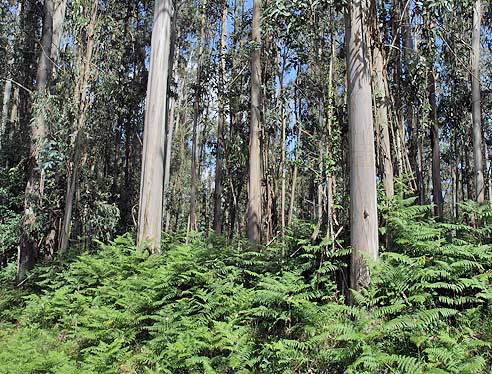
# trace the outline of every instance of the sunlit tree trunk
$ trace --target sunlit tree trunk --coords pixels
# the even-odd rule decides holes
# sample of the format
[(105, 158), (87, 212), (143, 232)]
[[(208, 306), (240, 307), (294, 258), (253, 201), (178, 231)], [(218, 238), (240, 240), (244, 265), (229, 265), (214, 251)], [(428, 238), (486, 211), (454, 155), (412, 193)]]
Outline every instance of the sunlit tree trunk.
[(471, 58), (472, 111), (473, 129), (473, 149), (475, 173), (475, 197), (478, 203), (483, 203), (485, 198), (485, 187), (483, 169), (482, 136), (481, 119), (480, 67), (480, 37), (481, 15), (481, 0), (476, 0), (474, 4), (473, 13), (472, 45)]
[(250, 128), (249, 151), (249, 184), (248, 210), (247, 214), (248, 218), (248, 239), (254, 242), (261, 241), (261, 174), (260, 134), (261, 86), (261, 62), (260, 58), (261, 52), (261, 0), (253, 0), (252, 40), (254, 44), (251, 59), (251, 109)]
[(167, 88), (171, 39), (171, 26), (174, 9), (173, 0), (156, 0), (155, 4), (150, 57), (150, 62), (145, 115), (140, 196), (138, 227), (138, 245), (148, 243), (151, 251), (159, 252), (161, 247), (162, 209), (164, 162), (165, 129)]
[(367, 0), (351, 0), (348, 6), (347, 28), (348, 50), (347, 58), (348, 88), (350, 168), (350, 202), (351, 240), (352, 251), (351, 260), (351, 289), (359, 290), (369, 284), (370, 280), (369, 268), (365, 258), (378, 259), (378, 227), (374, 136), (372, 110), (371, 83), (371, 71), (369, 51), (367, 40), (369, 8)]

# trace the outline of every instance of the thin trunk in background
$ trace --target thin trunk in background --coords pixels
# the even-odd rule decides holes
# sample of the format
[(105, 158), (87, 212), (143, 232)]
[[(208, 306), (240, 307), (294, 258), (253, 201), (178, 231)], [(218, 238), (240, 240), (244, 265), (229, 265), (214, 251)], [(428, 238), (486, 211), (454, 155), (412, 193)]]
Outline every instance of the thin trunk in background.
[(437, 217), (443, 217), (443, 201), (441, 179), (440, 152), (439, 129), (437, 114), (437, 106), (435, 88), (435, 74), (433, 67), (428, 76), (428, 94), (431, 111), (430, 113), (431, 131), (432, 166), (431, 167), (433, 201), (435, 206), (434, 211)]
[(88, 104), (87, 90), (91, 74), (91, 63), (93, 55), (96, 23), (97, 22), (98, 0), (94, 0), (91, 6), (90, 20), (87, 28), (85, 40), (80, 41), (79, 56), (79, 75), (74, 94), (74, 99), (76, 107), (76, 113), (77, 123), (73, 157), (69, 164), (65, 200), (64, 214), (59, 249), (62, 254), (67, 250), (71, 233), (72, 217), (76, 187), (78, 182), (82, 157), (82, 151), (85, 134), (86, 119)]
[(167, 100), (166, 119), (165, 148), (165, 163), (164, 167), (163, 196), (163, 217), (164, 223), (163, 225), (164, 231), (168, 231), (170, 222), (169, 191), (173, 143), (176, 124), (177, 120), (175, 114), (177, 105), (176, 101), (178, 101), (178, 105), (182, 105), (181, 99), (184, 91), (184, 82), (178, 74), (178, 69), (180, 53), (180, 47), (175, 45), (180, 39), (179, 32), (176, 31), (176, 17), (173, 17), (173, 20), (171, 32), (171, 39), (169, 68), (168, 91), (171, 92), (171, 85), (174, 84), (173, 80), (176, 79), (177, 85), (177, 100), (175, 95), (168, 94)]
[(53, 77), (56, 77), (57, 70), (57, 64), (59, 59), (60, 53), (61, 42), (63, 34), (63, 28), (65, 20), (65, 16), (67, 5), (67, 0), (56, 0), (55, 2), (53, 20), (53, 33), (51, 55), (51, 60), (53, 64)]
[(224, 134), (225, 120), (226, 115), (225, 110), (225, 102), (226, 98), (225, 85), (225, 63), (226, 41), (227, 31), (226, 27), (227, 23), (228, 7), (228, 1), (223, 2), (222, 14), (219, 63), (218, 82), (218, 106), (217, 146), (216, 155), (215, 176), (214, 199), (214, 209), (213, 228), (218, 235), (222, 234), (223, 214), (222, 204), (224, 164), (225, 142)]
[(471, 75), (472, 97), (472, 110), (473, 132), (473, 147), (475, 179), (475, 198), (478, 203), (483, 203), (485, 198), (485, 188), (483, 168), (482, 134), (481, 119), (480, 67), (480, 38), (481, 16), (481, 0), (476, 0), (473, 9), (472, 47), (471, 56)]
[(373, 16), (372, 29), (373, 55), (372, 53), (373, 69), (373, 92), (375, 104), (375, 117), (376, 127), (380, 133), (380, 163), (382, 164), (383, 178), (383, 183), (386, 196), (390, 200), (394, 195), (394, 174), (391, 153), (391, 145), (390, 140), (388, 110), (390, 100), (387, 94), (386, 88), (388, 84), (385, 80), (386, 76), (384, 71), (385, 67), (383, 52), (383, 46), (380, 33), (376, 15), (375, 5), (372, 11)]
[(190, 200), (189, 231), (197, 231), (196, 205), (197, 199), (197, 178), (198, 180), (197, 171), (198, 167), (197, 152), (197, 138), (198, 124), (201, 108), (201, 93), (202, 95), (201, 80), (204, 50), (205, 36), (205, 21), (207, 0), (203, 0), (201, 12), (200, 30), (200, 34), (197, 66), (194, 103), (193, 107), (194, 113), (192, 135), (192, 149), (191, 172)]
[(261, 101), (261, 11), (261, 0), (253, 0), (252, 40), (254, 44), (251, 59), (251, 111), (250, 126), (249, 149), (249, 189), (247, 219), (248, 217), (248, 237), (251, 242), (259, 242), (261, 239), (261, 211), (262, 207), (261, 200), (261, 177), (262, 173), (261, 168), (260, 139)]

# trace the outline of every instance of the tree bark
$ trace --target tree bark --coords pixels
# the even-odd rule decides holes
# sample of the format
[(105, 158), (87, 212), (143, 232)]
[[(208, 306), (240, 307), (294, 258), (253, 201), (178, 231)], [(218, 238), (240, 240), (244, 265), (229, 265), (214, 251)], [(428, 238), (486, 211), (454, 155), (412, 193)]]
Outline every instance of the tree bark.
[(248, 210), (247, 214), (248, 218), (248, 237), (251, 242), (259, 242), (261, 238), (261, 174), (260, 134), (261, 102), (261, 11), (261, 0), (253, 0), (252, 39), (254, 43), (251, 59), (251, 110), (250, 127), (249, 150), (249, 187)]
[[(11, 103), (12, 93), (12, 72), (14, 68), (15, 59), (14, 52), (15, 45), (8, 50), (8, 54), (10, 54), (8, 61), (7, 72), (8, 70), (7, 78), (5, 81), (4, 88), (2, 108), (1, 116), (0, 121), (0, 152), (2, 149), (3, 144), (6, 140), (5, 138), (7, 126), (7, 120), (9, 116), (9, 108)], [(18, 44), (19, 35), (20, 27), (20, 17), (22, 9), (22, 2), (19, 1), (17, 5), (14, 27), (15, 39), (15, 44)]]
[(67, 4), (67, 0), (57, 0), (54, 7), (53, 26), (53, 33), (51, 55), (51, 60), (53, 64), (53, 72), (52, 70), (53, 77), (56, 77), (57, 69), (57, 64), (59, 59), (61, 42), (63, 33), (63, 29)]
[(12, 80), (10, 79), (5, 80), (3, 96), (2, 110), (0, 122), (0, 151), (2, 150), (2, 146), (5, 141), (4, 137), (6, 129), (8, 114), (11, 99), (12, 87)]
[(80, 44), (85, 46), (85, 51), (79, 49), (80, 53), (86, 52), (79, 57), (79, 78), (75, 90), (74, 99), (77, 106), (77, 124), (74, 148), (74, 153), (67, 175), (67, 188), (65, 198), (64, 216), (60, 238), (60, 253), (66, 252), (68, 246), (71, 233), (73, 206), (76, 187), (78, 182), (80, 170), (80, 164), (82, 157), (82, 150), (85, 133), (85, 128), (87, 109), (87, 90), (90, 78), (91, 70), (91, 64), (94, 46), (94, 34), (97, 20), (98, 0), (94, 0), (91, 10), (90, 19), (87, 29), (87, 33), (86, 40)]
[(222, 234), (223, 215), (222, 210), (223, 180), (223, 176), (225, 145), (224, 131), (225, 123), (225, 94), (225, 61), (226, 43), (227, 29), (226, 29), (228, 10), (228, 2), (224, 0), (222, 14), (219, 65), (218, 80), (219, 84), (218, 91), (218, 95), (219, 113), (217, 131), (217, 143), (215, 173), (214, 202), (214, 213), (213, 228), (218, 235)]
[(474, 5), (473, 12), (472, 46), (471, 57), (472, 114), (473, 126), (473, 148), (475, 175), (475, 197), (478, 203), (483, 203), (485, 198), (485, 188), (483, 168), (482, 136), (481, 119), (481, 104), (480, 81), (480, 37), (481, 15), (481, 0), (476, 0)]
[(378, 258), (378, 226), (374, 135), (372, 111), (371, 82), (371, 72), (369, 50), (367, 38), (369, 9), (367, 1), (363, 0), (351, 0), (348, 6), (348, 49), (347, 60), (349, 108), (349, 138), (350, 160), (350, 202), (351, 240), (352, 251), (351, 260), (351, 289), (358, 290), (369, 285), (370, 279), (369, 268), (366, 262), (366, 257), (374, 260)]
[(375, 103), (375, 115), (376, 127), (380, 132), (380, 155), (383, 173), (383, 183), (386, 196), (389, 200), (394, 197), (394, 176), (393, 165), (391, 155), (391, 147), (389, 129), (388, 109), (389, 105), (389, 98), (386, 89), (387, 85), (386, 78), (384, 71), (385, 67), (383, 52), (383, 48), (376, 16), (376, 7), (373, 11), (372, 35), (373, 40), (373, 69), (374, 73), (373, 88), (373, 92)]
[(192, 135), (192, 152), (191, 171), (190, 206), (190, 220), (189, 231), (197, 231), (196, 203), (197, 199), (197, 178), (198, 180), (197, 171), (198, 167), (197, 158), (197, 139), (198, 123), (200, 115), (201, 101), (201, 95), (202, 91), (201, 86), (201, 80), (203, 60), (205, 36), (205, 32), (206, 0), (204, 0), (202, 4), (200, 30), (200, 35), (198, 57), (195, 88), (194, 109), (194, 113)]
[(139, 245), (149, 243), (149, 249), (154, 252), (160, 252), (161, 244), (162, 212), (165, 142), (165, 118), (170, 51), (171, 45), (171, 26), (174, 9), (173, 0), (156, 0), (155, 3), (150, 58), (150, 62), (145, 115), (140, 196), (138, 227), (138, 235), (137, 240)]
[[(40, 159), (41, 151), (45, 141), (46, 135), (46, 128), (45, 124), (44, 113), (37, 113), (31, 125), (31, 131), (30, 148), (28, 164), (28, 180), (25, 191), (24, 206), (24, 211), (22, 221), (22, 230), (18, 252), (17, 275), (17, 280), (22, 281), (25, 277), (27, 272), (33, 268), (38, 255), (38, 240), (37, 230), (38, 212), (42, 206), (42, 201), (44, 186), (44, 172), (40, 163)], [(37, 89), (36, 98), (41, 104), (48, 95), (48, 86), (50, 79), (51, 66), (50, 63), (50, 54), (52, 42), (53, 22), (53, 0), (46, 0), (44, 4), (43, 13), (44, 13), (41, 45), (41, 49), (36, 77)]]
[(443, 216), (443, 202), (440, 169), (440, 151), (439, 130), (439, 126), (437, 116), (437, 107), (435, 89), (435, 81), (434, 70), (432, 69), (429, 73), (428, 89), (429, 101), (431, 109), (430, 117), (431, 125), (431, 136), (432, 158), (432, 186), (433, 200), (435, 207), (434, 211), (436, 216), (441, 217)]

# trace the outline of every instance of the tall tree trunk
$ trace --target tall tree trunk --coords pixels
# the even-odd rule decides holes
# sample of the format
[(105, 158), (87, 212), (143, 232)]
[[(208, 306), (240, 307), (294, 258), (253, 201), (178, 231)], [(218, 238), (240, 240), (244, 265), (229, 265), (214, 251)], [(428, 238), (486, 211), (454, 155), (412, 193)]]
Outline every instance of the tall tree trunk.
[(201, 12), (200, 35), (198, 57), (195, 88), (194, 109), (194, 113), (192, 135), (192, 152), (191, 171), (190, 206), (190, 231), (197, 231), (196, 205), (197, 199), (197, 178), (198, 180), (197, 171), (198, 167), (197, 144), (197, 139), (198, 123), (200, 115), (201, 105), (201, 93), (202, 95), (201, 80), (204, 50), (205, 36), (205, 25), (206, 7), (207, 1), (203, 0)]
[(259, 242), (261, 239), (261, 211), (262, 207), (261, 200), (261, 162), (260, 145), (261, 91), (261, 10), (261, 0), (253, 0), (252, 39), (255, 45), (252, 52), (251, 61), (251, 110), (250, 127), (249, 150), (249, 185), (248, 210), (247, 214), (248, 218), (248, 237), (251, 242)]
[[(46, 136), (45, 118), (44, 113), (37, 113), (37, 114), (31, 125), (31, 132), (30, 149), (28, 165), (28, 180), (25, 192), (24, 209), (22, 229), (18, 254), (17, 279), (20, 281), (24, 279), (27, 272), (33, 267), (38, 255), (38, 243), (39, 239), (36, 234), (38, 213), (42, 205), (42, 201), (44, 186), (44, 172), (40, 165), (40, 155)], [(36, 98), (41, 105), (48, 95), (48, 87), (50, 80), (50, 74), (51, 70), (50, 57), (52, 41), (53, 23), (53, 0), (45, 0), (43, 11), (44, 12), (41, 48), (36, 78), (37, 87)], [(46, 108), (38, 108), (39, 112)]]
[[(289, 204), (289, 208), (287, 221), (287, 225), (291, 226), (293, 222), (296, 189), (297, 183), (298, 169), (298, 165), (297, 163), (299, 159), (301, 146), (301, 121), (300, 108), (301, 104), (298, 96), (299, 92), (297, 85), (297, 78), (296, 79), (296, 84), (294, 94), (295, 95), (294, 99), (295, 115), (296, 125), (298, 126), (298, 130), (296, 139), (295, 154), (294, 164), (292, 178), (290, 195)], [(297, 76), (298, 78), (300, 74), (300, 67), (298, 67)]]
[(480, 81), (480, 37), (481, 15), (481, 0), (476, 0), (474, 5), (473, 14), (472, 44), (471, 59), (472, 110), (473, 130), (473, 149), (475, 172), (475, 197), (478, 203), (483, 203), (485, 198), (485, 189), (483, 169), (482, 137), (481, 118), (481, 104)]
[(22, 10), (22, 3), (20, 0), (17, 5), (14, 28), (15, 42), (14, 46), (9, 49), (8, 52), (10, 55), (8, 62), (7, 70), (8, 72), (7, 79), (5, 80), (3, 97), (2, 110), (0, 120), (0, 152), (2, 149), (3, 143), (6, 141), (5, 136), (6, 135), (7, 121), (9, 114), (9, 109), (11, 101), (12, 95), (12, 75), (15, 61), (14, 50), (13, 50), (19, 42), (20, 21), (20, 17)]
[(434, 70), (433, 67), (429, 74), (428, 89), (429, 101), (431, 109), (430, 115), (431, 127), (432, 168), (432, 186), (433, 200), (435, 207), (435, 215), (439, 217), (443, 217), (443, 202), (441, 181), (440, 168), (440, 151), (439, 128), (437, 113), (437, 107), (435, 89), (435, 81)]
[(376, 127), (380, 132), (380, 144), (381, 150), (380, 155), (383, 173), (383, 183), (386, 196), (390, 200), (394, 195), (394, 176), (393, 165), (391, 155), (391, 147), (389, 129), (388, 109), (389, 105), (389, 98), (386, 89), (387, 85), (385, 71), (384, 73), (385, 66), (383, 52), (383, 47), (378, 24), (376, 7), (372, 12), (373, 21), (372, 24), (373, 60), (373, 68), (374, 74), (373, 87), (373, 91), (375, 103), (375, 113)]
[(224, 131), (225, 123), (225, 94), (225, 60), (226, 44), (227, 28), (228, 2), (224, 1), (223, 5), (222, 16), (220, 46), (219, 67), (218, 79), (219, 85), (218, 89), (219, 113), (217, 131), (217, 143), (215, 173), (214, 202), (214, 213), (213, 228), (218, 235), (222, 234), (223, 215), (222, 206), (223, 184), (223, 176), (225, 145)]
[(67, 4), (67, 0), (55, 0), (54, 12), (53, 21), (53, 33), (51, 55), (51, 60), (53, 64), (53, 77), (56, 77), (57, 68), (57, 64), (59, 59), (61, 42), (63, 33), (63, 29)]
[(282, 238), (285, 234), (286, 218), (285, 214), (286, 196), (286, 139), (287, 117), (285, 112), (284, 89), (284, 78), (286, 67), (287, 60), (287, 56), (283, 55), (281, 66), (279, 73), (279, 77), (280, 85), (279, 89), (280, 111), (282, 127), (281, 138), (281, 209), (281, 230)]
[[(163, 208), (164, 230), (168, 231), (170, 222), (169, 191), (173, 143), (176, 124), (176, 101), (175, 95), (168, 95), (167, 101), (166, 124), (165, 147), (165, 155), (164, 176), (163, 189), (165, 192), (163, 195)], [(173, 81), (176, 77), (178, 94), (177, 102), (181, 107), (184, 94), (184, 83), (177, 74), (179, 61), (180, 47), (176, 48), (176, 44), (180, 37), (176, 30), (176, 17), (173, 17), (171, 44), (169, 67), (169, 73)], [(168, 90), (170, 90), (170, 84), (168, 81)]]
[[(333, 150), (332, 137), (334, 111), (334, 93), (333, 86), (335, 71), (334, 67), (336, 57), (335, 40), (335, 34), (332, 28), (330, 41), (331, 45), (331, 54), (329, 67), (328, 86), (328, 116), (327, 120), (328, 126), (328, 154), (332, 154)], [(334, 235), (334, 221), (336, 214), (334, 207), (334, 196), (336, 192), (336, 176), (333, 174), (331, 169), (329, 169), (326, 178), (327, 199), (326, 203), (327, 215), (327, 232), (326, 230), (327, 237), (333, 239)]]
[(138, 245), (148, 243), (151, 251), (160, 252), (161, 245), (162, 209), (164, 166), (165, 126), (166, 111), (167, 85), (171, 44), (171, 27), (174, 10), (173, 0), (156, 0), (155, 3), (150, 58), (150, 62), (145, 115), (140, 196), (138, 227)]
[(67, 188), (65, 198), (64, 216), (60, 238), (60, 245), (59, 249), (62, 254), (67, 250), (71, 233), (72, 219), (75, 192), (79, 177), (81, 158), (82, 160), (82, 151), (85, 134), (85, 126), (87, 109), (87, 90), (91, 72), (91, 64), (94, 46), (94, 34), (97, 20), (98, 0), (94, 0), (92, 4), (89, 23), (87, 27), (86, 39), (79, 44), (84, 46), (85, 52), (81, 47), (79, 50), (81, 54), (79, 57), (79, 78), (76, 85), (74, 97), (77, 107), (77, 124), (73, 158), (69, 167), (67, 181)]
[(364, 258), (378, 259), (378, 227), (374, 133), (372, 115), (371, 76), (369, 49), (367, 38), (369, 10), (367, 0), (351, 0), (348, 6), (348, 51), (347, 58), (349, 109), (349, 137), (350, 159), (350, 198), (351, 244), (352, 248), (351, 265), (351, 289), (358, 290), (369, 285), (370, 279), (369, 268)]
[(5, 141), (4, 137), (6, 129), (8, 115), (11, 98), (12, 88), (12, 80), (8, 78), (5, 82), (4, 86), (3, 99), (1, 116), (0, 123), (0, 150), (2, 150), (2, 146)]

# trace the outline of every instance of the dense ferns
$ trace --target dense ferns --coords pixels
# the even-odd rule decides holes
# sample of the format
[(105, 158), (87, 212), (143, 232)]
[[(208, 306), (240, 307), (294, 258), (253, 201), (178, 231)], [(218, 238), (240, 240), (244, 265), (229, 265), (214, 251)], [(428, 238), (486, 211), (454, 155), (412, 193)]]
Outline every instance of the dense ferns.
[(392, 251), (383, 251), (382, 260), (373, 265), (372, 286), (354, 297), (357, 306), (346, 306), (343, 284), (348, 249), (327, 240), (314, 245), (309, 241), (311, 226), (299, 223), (283, 242), (274, 243), (260, 251), (250, 250), (244, 241), (229, 242), (217, 237), (197, 235), (191, 238), (178, 235), (164, 237), (164, 254), (150, 257), (146, 251), (136, 249), (130, 236), (121, 237), (108, 244), (100, 244), (97, 250), (37, 268), (22, 288), (13, 288), (9, 283), (14, 270), (12, 264), (0, 272), (0, 373), (326, 373), (488, 373), (492, 363), (492, 259), (490, 211), (469, 205), (462, 208), (476, 225), (440, 223), (426, 217), (429, 208), (413, 206), (410, 201), (398, 201), (387, 216), (385, 233)]

